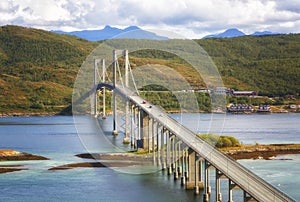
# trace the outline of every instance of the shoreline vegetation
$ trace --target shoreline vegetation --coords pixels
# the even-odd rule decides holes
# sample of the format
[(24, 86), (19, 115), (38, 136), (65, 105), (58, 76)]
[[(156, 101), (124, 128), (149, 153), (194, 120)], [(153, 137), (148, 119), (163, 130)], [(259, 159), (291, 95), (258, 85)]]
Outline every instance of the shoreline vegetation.
[[(73, 36), (59, 34), (43, 30), (10, 25), (0, 26), (0, 68), (1, 72), (0, 85), (1, 92), (0, 101), (0, 114), (6, 115), (33, 115), (45, 112), (57, 114), (71, 114), (71, 109), (73, 88), (80, 68), (85, 60), (88, 65), (90, 57), (88, 57), (94, 49), (100, 45), (103, 41), (92, 42)], [(283, 113), (287, 110), (300, 111), (299, 83), (300, 73), (298, 69), (300, 63), (299, 56), (299, 44), (300, 34), (277, 35), (256, 37), (250, 36), (216, 39), (194, 39), (193, 41), (201, 46), (211, 58), (211, 60), (217, 67), (225, 87), (238, 91), (254, 91), (258, 93), (258, 98), (239, 96), (230, 96), (226, 98), (227, 103), (246, 105), (250, 104), (254, 106), (265, 105), (286, 106), (279, 112)], [(158, 83), (162, 85), (148, 85), (139, 87), (141, 94), (149, 101), (166, 109), (180, 112), (180, 105), (176, 98), (180, 96), (181, 101), (186, 99), (186, 93), (193, 92), (198, 103), (199, 109), (205, 112), (210, 112), (213, 106), (207, 90), (207, 86), (202, 77), (188, 62), (174, 54), (160, 50), (149, 49), (130, 52), (129, 57), (131, 69), (150, 65), (155, 71), (151, 71), (152, 83)], [(174, 79), (173, 70), (178, 73), (190, 85), (183, 90), (181, 82)], [(161, 79), (168, 80), (168, 85), (172, 87), (174, 93), (165, 88), (166, 84)], [(122, 42), (126, 46), (132, 39), (127, 39)], [(91, 82), (87, 80), (81, 84), (90, 86)], [(164, 71), (163, 66), (171, 68), (172, 71)], [(111, 99), (107, 99), (107, 107), (111, 106)], [(294, 105), (298, 108), (289, 109), (290, 105)], [(143, 78), (136, 75), (135, 81)], [(152, 44), (150, 39), (143, 42)], [(144, 75), (144, 71), (135, 71)], [(120, 66), (124, 62), (120, 59)], [(82, 105), (87, 109), (91, 107)], [(109, 98), (110, 94), (106, 94)]]
[[(66, 116), (72, 116), (72, 112), (65, 113), (57, 112), (47, 112), (43, 111), (45, 112), (7, 112), (1, 113), (0, 111), (0, 118), (3, 117), (12, 117), (31, 116), (57, 116), (61, 115)], [(300, 110), (287, 109), (287, 108), (275, 106), (271, 106), (271, 111), (267, 114), (272, 114), (291, 113), (300, 113)], [(185, 113), (179, 109), (166, 109), (166, 112), (170, 114), (174, 114)], [(236, 115), (243, 114), (249, 114), (247, 115), (256, 114), (261, 114), (259, 113), (254, 112), (250, 113), (235, 113), (227, 112), (223, 112), (221, 113), (233, 114), (238, 114)], [(210, 111), (212, 112), (206, 111), (201, 111), (195, 113), (220, 113), (219, 111)], [(111, 114), (109, 113), (111, 112), (107, 111), (107, 115)]]
[[(48, 169), (53, 171), (56, 170), (65, 170), (82, 167), (123, 167), (135, 165), (148, 165), (152, 158), (152, 153), (148, 154), (143, 153), (139, 154), (127, 153), (92, 153), (94, 154), (86, 153), (74, 155), (83, 159), (95, 160), (91, 162), (86, 162), (72, 163), (53, 167)], [(257, 144), (255, 145), (242, 145), (235, 147), (230, 147), (218, 148), (223, 152), (232, 158), (236, 160), (248, 159), (259, 160), (293, 160), (290, 158), (281, 158), (280, 155), (295, 154), (300, 154), (300, 144), (271, 144), (261, 145)], [(0, 162), (15, 161), (38, 160), (49, 160), (48, 158), (41, 156), (26, 153), (13, 150), (0, 150)], [(29, 170), (20, 164), (6, 165), (0, 165), (0, 174), (5, 173), (18, 171), (25, 170)]]
[(271, 144), (261, 145), (258, 144), (254, 145), (242, 145), (238, 147), (227, 147), (219, 149), (236, 160), (247, 159), (256, 159), (275, 160), (273, 159), (280, 160), (291, 160), (289, 159), (279, 158), (275, 158), (282, 155), (293, 154), (300, 154), (300, 144)]

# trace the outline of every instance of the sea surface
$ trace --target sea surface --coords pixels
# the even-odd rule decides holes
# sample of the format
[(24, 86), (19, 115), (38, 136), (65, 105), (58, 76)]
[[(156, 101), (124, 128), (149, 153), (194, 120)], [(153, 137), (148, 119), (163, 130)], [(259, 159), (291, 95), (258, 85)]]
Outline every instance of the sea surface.
[[(77, 168), (69, 170), (49, 171), (49, 168), (65, 164), (87, 161), (73, 156), (80, 153), (130, 150), (129, 146), (123, 146), (122, 141), (124, 136), (120, 134), (116, 137), (111, 136), (111, 116), (104, 120), (97, 120), (90, 117), (76, 117), (74, 125), (74, 118), (70, 116), (48, 116), (43, 117), (6, 117), (0, 118), (0, 149), (12, 149), (44, 156), (51, 159), (44, 161), (34, 161), (0, 162), (0, 166), (5, 165), (21, 164), (26, 170), (4, 174), (0, 174), (0, 201), (202, 201), (202, 195), (195, 196), (192, 191), (186, 191), (180, 185), (180, 181), (175, 181), (160, 170), (146, 174), (126, 173), (121, 170), (106, 168)], [(294, 143), (300, 143), (300, 114), (233, 115), (229, 114), (172, 114), (171, 116), (192, 130), (199, 133), (217, 133), (221, 135), (231, 135), (236, 137), (245, 144)], [(300, 194), (299, 190), (300, 184), (300, 155), (279, 156), (274, 160), (240, 160), (239, 162), (274, 186), (293, 197), (296, 201), (300, 201)], [(234, 201), (242, 201), (242, 192), (234, 191)], [(227, 202), (227, 189), (222, 189), (223, 200)], [(99, 137), (97, 124), (103, 130), (105, 135)], [(211, 177), (215, 174), (212, 170)], [(228, 182), (224, 180), (222, 184)]]

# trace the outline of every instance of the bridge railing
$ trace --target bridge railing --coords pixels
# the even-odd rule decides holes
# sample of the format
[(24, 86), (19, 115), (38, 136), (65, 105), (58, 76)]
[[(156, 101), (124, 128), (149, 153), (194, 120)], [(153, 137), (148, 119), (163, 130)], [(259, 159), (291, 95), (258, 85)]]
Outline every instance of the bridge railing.
[[(269, 193), (268, 196), (273, 195), (273, 199), (267, 197), (267, 196), (263, 194), (258, 198), (262, 199), (275, 201), (279, 200), (284, 201), (295, 201), (281, 191), (276, 188), (272, 185), (268, 183), (260, 177), (228, 156), (200, 138), (193, 132), (185, 126), (181, 125), (179, 126), (177, 121), (171, 117), (168, 116), (165, 127), (173, 133), (175, 134), (190, 147), (201, 155), (201, 152), (203, 158), (209, 161), (212, 165), (237, 184), (243, 189), (253, 196), (257, 196), (259, 190), (263, 188)], [(183, 134), (190, 136), (188, 137), (182, 137), (182, 135), (177, 134), (179, 130)], [(168, 121), (171, 121), (174, 128), (168, 127)], [(241, 183), (241, 179), (243, 179), (243, 183)], [(236, 169), (230, 169), (234, 167)]]
[(156, 106), (154, 106), (150, 109), (141, 103), (144, 99), (138, 96), (133, 94), (129, 89), (123, 87), (121, 88), (116, 86), (118, 93), (121, 93), (123, 97), (130, 100), (140, 107), (163, 126), (178, 137), (182, 141), (192, 149), (213, 165), (213, 166), (238, 185), (239, 187), (258, 200), (263, 201), (295, 201), (287, 195), (270, 184), (228, 156), (200, 138), (196, 136), (196, 134), (186, 127), (180, 124), (174, 119), (166, 114), (163, 110)]

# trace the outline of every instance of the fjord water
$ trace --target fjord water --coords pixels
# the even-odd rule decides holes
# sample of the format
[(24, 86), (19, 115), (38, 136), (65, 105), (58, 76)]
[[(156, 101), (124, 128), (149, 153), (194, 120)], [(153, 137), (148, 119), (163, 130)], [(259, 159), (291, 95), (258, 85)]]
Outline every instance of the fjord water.
[[(148, 174), (136, 175), (123, 173), (107, 168), (78, 168), (69, 170), (49, 171), (49, 168), (69, 163), (86, 161), (73, 155), (86, 152), (87, 145), (82, 144), (73, 122), (73, 117), (65, 116), (52, 116), (50, 117), (6, 117), (0, 118), (0, 149), (11, 149), (46, 156), (51, 160), (42, 161), (0, 162), (0, 166), (5, 165), (21, 164), (26, 170), (0, 175), (0, 201), (197, 201), (202, 200), (201, 196), (194, 196), (193, 192), (182, 189), (179, 181), (175, 182), (161, 171)], [(222, 135), (234, 135), (241, 141), (248, 144), (261, 143), (300, 143), (300, 131), (299, 122), (300, 114), (239, 115), (214, 115), (214, 121), (223, 125)], [(300, 155), (286, 155), (279, 158), (290, 160), (243, 160), (239, 162), (272, 184), (300, 202), (300, 194), (298, 190), (300, 186)], [(212, 114), (173, 114), (173, 118), (178, 120), (196, 132), (203, 133), (209, 131)], [(114, 144), (121, 145), (123, 137), (121, 133), (116, 139), (111, 136), (111, 118), (109, 117), (104, 121), (100, 120), (100, 124), (107, 132), (105, 140), (92, 146), (88, 145), (89, 150), (97, 151), (97, 145), (105, 144), (105, 141), (110, 141)], [(92, 139), (95, 135), (93, 124), (84, 126), (86, 139)], [(237, 202), (242, 194), (235, 191)], [(226, 199), (227, 191), (222, 191), (224, 202)], [(83, 120), (92, 119), (89, 117), (82, 117)]]

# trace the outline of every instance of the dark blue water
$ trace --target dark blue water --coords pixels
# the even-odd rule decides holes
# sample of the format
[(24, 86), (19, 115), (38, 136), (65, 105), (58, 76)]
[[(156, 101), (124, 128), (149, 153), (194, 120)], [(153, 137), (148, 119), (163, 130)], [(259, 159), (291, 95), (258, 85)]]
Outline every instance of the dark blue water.
[[(0, 165), (15, 164), (22, 164), (27, 170), (0, 175), (0, 201), (197, 201), (201, 200), (203, 196), (194, 196), (193, 192), (184, 190), (179, 182), (174, 182), (173, 178), (168, 178), (164, 173), (159, 171), (141, 175), (135, 174), (128, 174), (107, 168), (80, 168), (58, 171), (48, 171), (49, 168), (67, 163), (82, 162), (82, 160), (73, 155), (90, 151), (104, 151), (116, 150), (111, 145), (121, 143), (123, 138), (120, 134), (116, 139), (110, 135), (111, 125), (110, 118), (100, 123), (101, 127), (107, 131), (105, 138), (99, 138), (95, 132), (93, 125), (94, 120), (87, 117), (82, 117), (83, 122), (77, 121), (75, 127), (73, 117), (56, 116), (52, 117), (10, 117), (0, 118), (0, 149), (11, 149), (45, 156), (51, 159), (46, 161), (1, 162)], [(281, 142), (286, 143), (295, 142), (300, 143), (299, 114), (280, 114), (278, 115), (238, 115), (229, 115), (225, 116), (214, 117), (215, 121), (223, 125), (222, 129), (223, 133), (233, 135), (246, 143), (276, 143)], [(290, 160), (286, 161), (244, 160), (240, 162), (275, 186), (284, 191), (300, 202), (300, 196), (298, 189), (300, 185), (299, 170), (300, 160), (299, 155), (289, 155)], [(210, 114), (190, 114), (188, 115), (174, 115), (174, 118), (180, 120), (191, 128), (198, 132), (207, 131), (212, 118)], [(84, 131), (84, 135), (77, 136), (78, 124), (81, 132)], [(226, 191), (223, 191), (223, 199), (226, 200)], [(117, 149), (129, 149), (119, 145)]]

